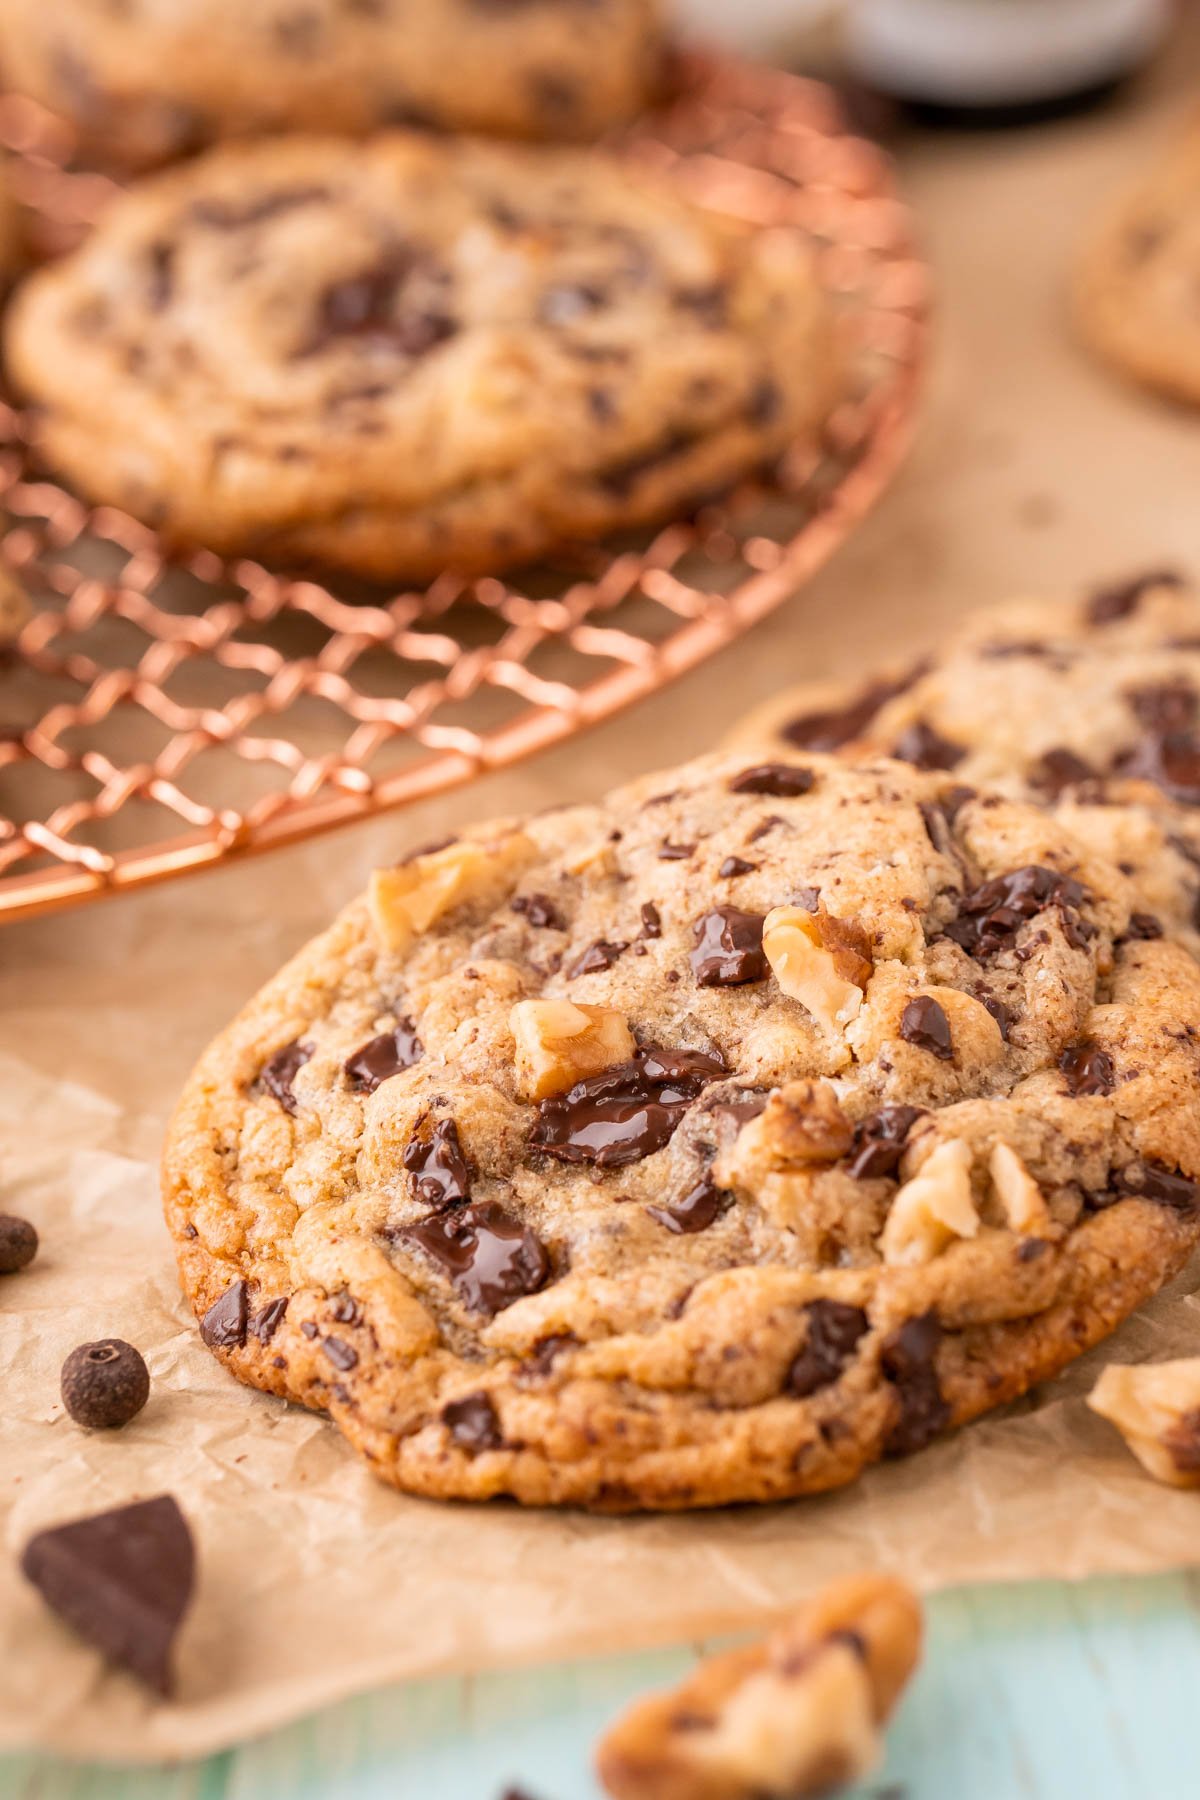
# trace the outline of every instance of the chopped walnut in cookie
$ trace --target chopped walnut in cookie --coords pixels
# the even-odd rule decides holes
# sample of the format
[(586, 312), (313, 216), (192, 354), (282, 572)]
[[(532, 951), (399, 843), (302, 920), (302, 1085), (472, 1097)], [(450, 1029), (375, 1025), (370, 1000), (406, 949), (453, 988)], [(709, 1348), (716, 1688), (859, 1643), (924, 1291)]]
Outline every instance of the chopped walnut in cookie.
[(1112, 1364), (1104, 1370), (1088, 1398), (1090, 1408), (1116, 1425), (1133, 1454), (1154, 1477), (1166, 1484), (1183, 1488), (1200, 1487), (1200, 1356), (1136, 1367)]
[(830, 1032), (842, 1029), (856, 1017), (862, 1005), (863, 991), (873, 971), (865, 933), (850, 921), (838, 920), (827, 914), (789, 905), (776, 907), (766, 917), (763, 927), (763, 950), (782, 992), (803, 1005)]
[(636, 1045), (625, 1017), (613, 1009), (558, 999), (518, 1001), (509, 1015), (516, 1049), (515, 1068), (518, 1092), (526, 1100), (539, 1100), (567, 1091), (579, 1080), (631, 1059)]
[(536, 851), (532, 841), (521, 832), (513, 832), (491, 842), (460, 840), (391, 868), (373, 871), (368, 892), (369, 911), (376, 933), (387, 949), (399, 953), (453, 908), (469, 900), (481, 897), (511, 874), (515, 876)]
[(796, 1800), (829, 1793), (869, 1772), (880, 1761), (880, 1733), (919, 1659), (922, 1634), (920, 1602), (905, 1584), (884, 1575), (869, 1574), (836, 1581), (759, 1643), (705, 1661), (678, 1688), (637, 1701), (603, 1737), (596, 1752), (599, 1778), (615, 1800)]

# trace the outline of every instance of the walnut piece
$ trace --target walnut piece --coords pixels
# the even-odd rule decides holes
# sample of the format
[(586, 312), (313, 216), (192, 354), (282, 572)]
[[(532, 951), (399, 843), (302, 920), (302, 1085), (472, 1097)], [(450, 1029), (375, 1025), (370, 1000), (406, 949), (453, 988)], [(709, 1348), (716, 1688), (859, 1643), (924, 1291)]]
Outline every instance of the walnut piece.
[(637, 1701), (607, 1732), (597, 1748), (597, 1770), (613, 1800), (802, 1800), (858, 1779), (879, 1763), (880, 1734), (919, 1658), (923, 1623), (918, 1600), (902, 1582), (872, 1573), (837, 1581), (760, 1643), (704, 1661), (678, 1688)]
[(790, 1082), (771, 1093), (761, 1115), (743, 1127), (736, 1141), (736, 1161), (747, 1177), (764, 1175), (772, 1170), (834, 1163), (849, 1151), (853, 1140), (853, 1128), (832, 1087), (825, 1081), (803, 1079)]
[(882, 1258), (887, 1265), (918, 1265), (934, 1260), (952, 1240), (975, 1237), (980, 1224), (971, 1186), (972, 1155), (969, 1146), (959, 1139), (939, 1142), (916, 1174), (900, 1187), (894, 1198), (881, 1237)]
[(531, 840), (518, 831), (491, 842), (460, 841), (392, 868), (373, 871), (367, 898), (371, 919), (378, 936), (387, 949), (398, 953), (452, 908), (513, 876), (536, 852)]
[(1052, 1223), (1041, 1191), (1016, 1153), (1007, 1144), (999, 1143), (994, 1147), (989, 1164), (994, 1189), (1010, 1229), (1025, 1235), (1036, 1236), (1045, 1233)]
[(636, 1045), (624, 1015), (612, 1009), (552, 998), (519, 1001), (510, 1011), (509, 1022), (515, 1042), (515, 1068), (518, 1093), (524, 1099), (533, 1101), (567, 1091), (576, 1081), (631, 1058)]
[(1200, 1487), (1200, 1356), (1141, 1366), (1111, 1365), (1104, 1370), (1088, 1398), (1090, 1408), (1116, 1425), (1133, 1454), (1154, 1477), (1167, 1484), (1183, 1488)]
[(830, 1032), (840, 1031), (857, 1016), (863, 1001), (863, 989), (874, 967), (866, 953), (866, 934), (853, 923), (791, 905), (774, 908), (764, 919), (763, 950), (782, 992), (804, 1005), (816, 1020)]

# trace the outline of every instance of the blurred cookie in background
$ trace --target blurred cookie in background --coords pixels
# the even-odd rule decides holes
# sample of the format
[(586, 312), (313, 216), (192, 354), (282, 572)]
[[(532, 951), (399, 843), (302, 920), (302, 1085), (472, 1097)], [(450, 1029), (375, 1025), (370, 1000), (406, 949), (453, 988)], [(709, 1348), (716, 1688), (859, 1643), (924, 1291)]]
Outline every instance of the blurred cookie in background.
[(1085, 249), (1075, 283), (1075, 314), (1080, 332), (1089, 346), (1122, 373), (1177, 400), (1200, 406), (1200, 126), (1199, 118), (1111, 209)]
[(588, 139), (635, 114), (651, 96), (661, 69), (663, 30), (660, 0), (524, 0), (516, 6), (490, 0), (359, 0), (353, 5), (334, 0), (139, 0), (53, 0), (0, 0), (0, 60), (7, 84), (72, 122), (86, 157), (121, 167), (149, 167), (226, 136), (304, 128), (354, 135), (399, 122), (533, 139)]

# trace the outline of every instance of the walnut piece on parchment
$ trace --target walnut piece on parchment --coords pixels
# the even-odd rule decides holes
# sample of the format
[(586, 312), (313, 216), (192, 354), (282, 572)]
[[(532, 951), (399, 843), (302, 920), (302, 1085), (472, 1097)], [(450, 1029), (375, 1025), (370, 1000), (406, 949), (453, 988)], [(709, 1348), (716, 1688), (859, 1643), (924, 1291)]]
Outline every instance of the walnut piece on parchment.
[(1200, 1356), (1140, 1366), (1110, 1365), (1104, 1370), (1087, 1400), (1091, 1409), (1115, 1424), (1131, 1451), (1152, 1475), (1166, 1484), (1183, 1488), (1200, 1487)]
[(882, 1751), (880, 1734), (920, 1656), (923, 1617), (918, 1599), (903, 1582), (877, 1573), (837, 1580), (758, 1643), (705, 1660), (679, 1687), (638, 1700), (602, 1737), (595, 1756), (600, 1780), (615, 1800), (795, 1800), (832, 1793), (874, 1769)]

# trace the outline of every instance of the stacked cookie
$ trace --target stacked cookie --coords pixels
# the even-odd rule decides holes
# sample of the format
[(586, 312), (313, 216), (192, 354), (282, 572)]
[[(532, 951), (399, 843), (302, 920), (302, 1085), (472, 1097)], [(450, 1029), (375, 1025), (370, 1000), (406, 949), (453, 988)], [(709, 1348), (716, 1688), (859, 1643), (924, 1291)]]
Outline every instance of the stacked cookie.
[[(970, 628), (933, 666), (864, 693), (793, 700), (729, 751), (628, 786), (604, 803), (483, 827), (378, 872), (368, 894), (270, 984), (204, 1057), (181, 1103), (164, 1160), (167, 1214), (204, 1339), (242, 1380), (328, 1412), (384, 1479), (421, 1494), (668, 1509), (811, 1493), (848, 1481), (875, 1458), (907, 1454), (1059, 1370), (1180, 1269), (1200, 1237), (1200, 968), (1193, 954), (1196, 877), (1182, 766), (1200, 702), (1186, 661), (1198, 631), (1195, 602), (1161, 583)], [(1055, 742), (986, 739), (990, 671), (1017, 667), (1058, 711)], [(977, 675), (981, 704), (956, 712), (959, 683)]]
[(82, 494), (151, 522), (171, 544), (337, 567), (386, 581), (499, 570), (571, 542), (676, 516), (818, 432), (837, 392), (830, 319), (799, 233), (744, 229), (704, 212), (612, 152), (392, 131), (367, 139), (298, 134), (312, 127), (362, 132), (410, 111), (447, 129), (480, 128), (540, 137), (592, 135), (647, 102), (661, 25), (651, 0), (538, 0), (514, 9), (445, 0), (400, 23), (387, 6), (230, 7), (220, 0), (121, 10), (72, 0), (69, 58), (61, 13), (0, 0), (0, 50), (17, 79), (107, 136), (118, 120), (140, 147), (169, 135), (161, 110), (200, 118), (202, 137), (289, 126), (286, 135), (229, 144), (139, 185), (113, 205), (83, 248), (26, 284), (7, 321), (8, 370), (34, 408), (39, 451)]

